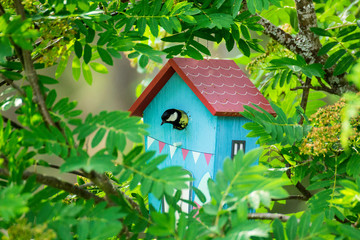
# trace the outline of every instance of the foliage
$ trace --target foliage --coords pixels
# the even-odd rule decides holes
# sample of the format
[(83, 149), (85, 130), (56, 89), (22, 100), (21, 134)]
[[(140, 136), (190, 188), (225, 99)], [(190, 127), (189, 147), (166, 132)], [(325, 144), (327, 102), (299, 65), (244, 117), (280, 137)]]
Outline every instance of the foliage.
[[(214, 239), (359, 239), (359, 207), (360, 183), (359, 126), (360, 96), (356, 93), (360, 87), (358, 1), (258, 0), (203, 0), (199, 1), (147, 0), (132, 1), (40, 0), (8, 1), (0, 0), (0, 85), (1, 89), (0, 148), (0, 235), (1, 239)], [(246, 107), (242, 115), (253, 121), (245, 125), (250, 137), (256, 137), (262, 148), (236, 155), (233, 160), (226, 159), (222, 170), (208, 184), (211, 200), (199, 208), (194, 202), (181, 198), (181, 192), (192, 180), (186, 170), (176, 166), (159, 169), (159, 165), (167, 156), (155, 156), (155, 152), (144, 152), (142, 144), (146, 129), (140, 118), (130, 117), (129, 113), (119, 111), (90, 114), (84, 117), (76, 102), (66, 97), (59, 99), (56, 86), (63, 83), (58, 81), (70, 60), (73, 78), (77, 81), (82, 74), (89, 86), (93, 83), (92, 71), (106, 74), (116, 60), (125, 56), (142, 71), (149, 72), (161, 64), (164, 56), (168, 58), (179, 55), (200, 59), (213, 53), (208, 43), (224, 44), (227, 51), (238, 52), (237, 63), (248, 64), (251, 77), (265, 96), (272, 100), (271, 105), (277, 115), (271, 115), (259, 107)], [(72, 184), (55, 177), (37, 173), (38, 166), (76, 175), (79, 183)], [(289, 213), (277, 212), (276, 204), (290, 203), (294, 200), (306, 202), (305, 208)], [(167, 201), (170, 210), (158, 213), (147, 202), (148, 194)], [(325, 103), (323, 97), (342, 96), (342, 101), (321, 109)], [(38, 71), (56, 65), (55, 76), (39, 75)], [(190, 213), (183, 212), (179, 206), (182, 201), (195, 207)], [(199, 189), (193, 188), (198, 198), (205, 203), (205, 196)], [(300, 195), (292, 195), (284, 186), (297, 189)], [(50, 158), (60, 159), (60, 166), (49, 163)], [(15, 112), (16, 118), (9, 120), (9, 111)], [(253, 165), (259, 159), (259, 165)]]

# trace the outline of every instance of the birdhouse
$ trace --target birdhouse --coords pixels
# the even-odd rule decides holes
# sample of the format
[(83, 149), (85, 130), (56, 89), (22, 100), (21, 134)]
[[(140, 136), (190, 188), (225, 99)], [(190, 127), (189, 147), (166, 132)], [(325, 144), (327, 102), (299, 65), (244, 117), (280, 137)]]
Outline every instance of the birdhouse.
[[(256, 147), (256, 139), (247, 137), (248, 131), (242, 126), (250, 120), (241, 116), (240, 112), (244, 111), (244, 106), (250, 106), (254, 103), (274, 115), (274, 111), (269, 103), (234, 61), (230, 60), (209, 59), (200, 61), (188, 58), (173, 58), (168, 61), (141, 95), (130, 108), (131, 115), (143, 117), (144, 123), (149, 124), (148, 135), (145, 140), (146, 151), (155, 151), (159, 154), (168, 154), (167, 158), (159, 167), (177, 165), (187, 169), (195, 180), (191, 184), (201, 190), (209, 202), (210, 196), (207, 187), (208, 178), (214, 178), (217, 171), (222, 168), (224, 160), (228, 157), (232, 158), (238, 151), (242, 150), (246, 152)], [(149, 197), (149, 201), (157, 209), (166, 208), (164, 201), (158, 200), (153, 197)], [(182, 193), (182, 198), (192, 200), (201, 205), (200, 200), (190, 191)], [(182, 209), (189, 212), (192, 207), (183, 203)]]

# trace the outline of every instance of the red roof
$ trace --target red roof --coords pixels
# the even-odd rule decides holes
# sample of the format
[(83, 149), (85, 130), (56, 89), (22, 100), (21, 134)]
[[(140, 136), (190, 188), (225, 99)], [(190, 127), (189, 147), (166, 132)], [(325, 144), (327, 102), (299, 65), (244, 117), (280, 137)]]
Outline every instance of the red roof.
[(142, 116), (143, 111), (176, 71), (184, 81), (213, 115), (218, 116), (241, 116), (240, 112), (244, 111), (244, 105), (253, 107), (252, 104), (258, 105), (270, 113), (275, 114), (269, 103), (233, 60), (207, 59), (209, 60), (196, 60), (189, 58), (174, 58), (169, 60), (141, 95), (130, 108), (131, 115)]

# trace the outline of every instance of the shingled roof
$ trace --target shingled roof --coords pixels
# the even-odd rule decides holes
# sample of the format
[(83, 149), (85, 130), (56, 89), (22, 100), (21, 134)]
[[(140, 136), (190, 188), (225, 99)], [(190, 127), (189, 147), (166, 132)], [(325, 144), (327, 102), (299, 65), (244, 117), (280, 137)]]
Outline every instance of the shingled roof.
[(179, 75), (200, 100), (211, 113), (216, 116), (241, 116), (240, 112), (244, 111), (244, 106), (252, 106), (254, 104), (259, 106), (267, 111), (271, 114), (275, 114), (269, 103), (233, 60), (212, 59), (204, 60), (196, 60), (188, 58), (173, 58), (168, 61), (141, 95), (130, 108), (131, 115), (141, 116), (144, 110), (176, 71)]

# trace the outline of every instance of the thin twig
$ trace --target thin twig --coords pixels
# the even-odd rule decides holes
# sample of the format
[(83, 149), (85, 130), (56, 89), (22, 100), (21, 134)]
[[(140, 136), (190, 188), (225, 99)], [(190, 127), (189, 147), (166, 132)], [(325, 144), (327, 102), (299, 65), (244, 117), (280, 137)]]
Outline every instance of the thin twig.
[[(85, 174), (81, 173), (83, 172), (75, 171), (69, 171), (71, 172), (66, 172), (68, 173), (75, 174), (73, 175), (78, 175), (84, 177), (85, 177)], [(60, 169), (60, 167), (56, 165), (53, 164), (49, 164), (48, 167), (56, 169)]]
[[(36, 181), (39, 183), (59, 189), (63, 190), (67, 192), (78, 196), (84, 199), (94, 199), (95, 203), (98, 203), (106, 200), (92, 193), (87, 191), (84, 189), (70, 183), (62, 181), (54, 177), (50, 176), (46, 176), (41, 174), (28, 171), (25, 171), (21, 177), (25, 180), (32, 176), (36, 176)], [(7, 176), (7, 177), (10, 175), (8, 170), (3, 168), (0, 168), (0, 175)]]
[(270, 200), (275, 201), (290, 200), (301, 200), (306, 201), (308, 200), (305, 196), (301, 195), (290, 195), (290, 196), (283, 198), (273, 198)]
[(288, 221), (290, 217), (286, 215), (282, 214), (274, 213), (249, 213), (248, 215), (248, 219), (252, 219), (267, 220), (273, 220), (278, 219), (284, 222)]

